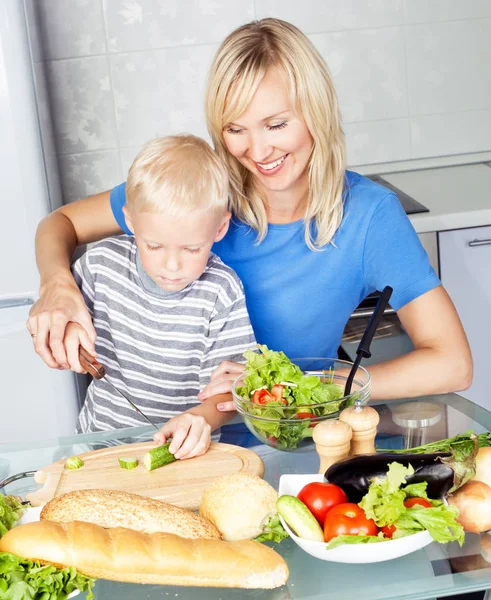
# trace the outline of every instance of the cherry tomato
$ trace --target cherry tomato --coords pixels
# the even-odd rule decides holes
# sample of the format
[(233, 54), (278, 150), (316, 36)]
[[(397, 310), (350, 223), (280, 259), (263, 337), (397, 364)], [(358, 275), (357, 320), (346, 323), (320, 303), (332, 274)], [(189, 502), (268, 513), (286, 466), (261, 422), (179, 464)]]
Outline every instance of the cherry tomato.
[(321, 526), (323, 526), (326, 513), (338, 504), (346, 503), (348, 499), (344, 491), (338, 486), (334, 484), (321, 482), (312, 482), (303, 487), (297, 496), (300, 500), (306, 504)]
[(416, 505), (421, 506), (425, 508), (431, 508), (432, 506), (431, 502), (423, 498), (417, 497), (413, 497), (415, 498), (410, 498), (404, 501), (404, 505), (406, 508), (410, 508), (416, 506)]
[(381, 530), (384, 535), (384, 537), (388, 538), (392, 538), (396, 530), (396, 527), (393, 525), (388, 525), (381, 527)]
[(377, 535), (378, 529), (373, 520), (367, 518), (362, 508), (353, 503), (344, 503), (333, 507), (327, 514), (325, 518), (324, 529), (324, 537), (326, 542), (340, 535)]

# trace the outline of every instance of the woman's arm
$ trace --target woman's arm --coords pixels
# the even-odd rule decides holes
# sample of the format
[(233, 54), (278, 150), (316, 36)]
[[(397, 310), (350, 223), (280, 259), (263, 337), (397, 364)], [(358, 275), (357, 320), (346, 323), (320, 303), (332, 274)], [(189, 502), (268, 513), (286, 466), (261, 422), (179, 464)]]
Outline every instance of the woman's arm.
[[(95, 332), (83, 299), (70, 271), (71, 258), (77, 246), (95, 241), (121, 232), (110, 207), (110, 192), (107, 191), (64, 206), (49, 215), (40, 222), (36, 235), (36, 260), (40, 275), (40, 298), (31, 309), (27, 326), (33, 338), (35, 349), (48, 366), (55, 368), (69, 368), (63, 340), (66, 324), (71, 321), (76, 322), (83, 326), (93, 343), (95, 339)], [(85, 348), (91, 353), (95, 354), (94, 346)]]
[(472, 384), (473, 370), (473, 362), (468, 342), (457, 312), (444, 287), (440, 286), (415, 299), (404, 306), (397, 313), (414, 346), (415, 350), (403, 356), (375, 365), (367, 367), (372, 379), (371, 395), (372, 399), (390, 399), (460, 391), (468, 388)]

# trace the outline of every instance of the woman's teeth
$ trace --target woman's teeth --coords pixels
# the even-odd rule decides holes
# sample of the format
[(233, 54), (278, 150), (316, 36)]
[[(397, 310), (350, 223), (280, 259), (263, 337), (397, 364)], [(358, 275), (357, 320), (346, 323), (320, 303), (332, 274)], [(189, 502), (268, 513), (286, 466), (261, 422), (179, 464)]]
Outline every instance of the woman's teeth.
[(286, 157), (287, 156), (284, 156), (272, 163), (264, 164), (260, 163), (256, 163), (263, 169), (266, 170), (271, 170), (282, 164)]

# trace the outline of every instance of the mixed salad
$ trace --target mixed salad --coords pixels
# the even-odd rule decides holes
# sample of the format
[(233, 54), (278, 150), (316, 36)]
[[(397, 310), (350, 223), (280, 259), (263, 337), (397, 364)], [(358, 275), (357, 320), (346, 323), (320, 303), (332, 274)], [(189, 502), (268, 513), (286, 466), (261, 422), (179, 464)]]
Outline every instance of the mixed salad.
[(413, 467), (394, 462), (388, 465), (387, 476), (373, 479), (366, 494), (358, 504), (350, 502), (341, 487), (334, 484), (317, 482), (308, 484), (299, 492), (298, 496), (281, 496), (278, 500), (278, 511), (293, 531), (301, 537), (327, 543), (327, 550), (343, 545), (380, 542), (403, 537), (426, 530), (436, 542), (445, 543), (456, 540), (462, 546), (465, 536), (463, 526), (456, 521), (460, 511), (454, 506), (447, 505), (441, 500), (430, 499), (427, 494), (427, 481), (408, 484), (405, 479), (414, 473)]
[(312, 437), (312, 429), (321, 417), (336, 413), (354, 401), (354, 397), (345, 400), (343, 387), (334, 382), (334, 372), (330, 370), (323, 371), (322, 376), (306, 374), (282, 352), (269, 350), (266, 345), (258, 345), (259, 352), (250, 350), (243, 353), (246, 360), (246, 369), (242, 385), (236, 388), (236, 393), (248, 403), (238, 410), (243, 414), (247, 426), (261, 439), (279, 449), (295, 449), (304, 440)]

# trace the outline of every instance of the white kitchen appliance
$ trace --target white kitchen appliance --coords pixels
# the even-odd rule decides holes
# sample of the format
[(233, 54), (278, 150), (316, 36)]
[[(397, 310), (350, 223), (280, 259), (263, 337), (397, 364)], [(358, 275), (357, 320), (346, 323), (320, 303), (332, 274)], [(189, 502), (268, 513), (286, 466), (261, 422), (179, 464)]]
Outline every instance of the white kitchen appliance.
[(0, 404), (0, 455), (2, 443), (39, 440), (73, 433), (79, 409), (79, 398), (76, 374), (71, 372), (49, 369), (34, 351), (32, 342), (25, 325), (30, 307), (35, 300), (39, 279), (35, 264), (34, 241), (37, 223), (53, 209), (50, 202), (33, 78), (33, 69), (23, 0), (3, 0), (0, 4), (0, 185), (2, 230), (0, 236), (0, 366), (1, 383)]

